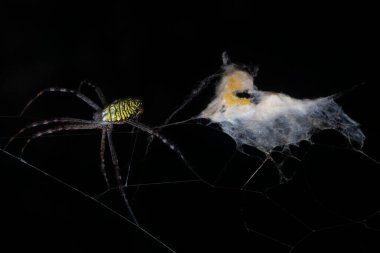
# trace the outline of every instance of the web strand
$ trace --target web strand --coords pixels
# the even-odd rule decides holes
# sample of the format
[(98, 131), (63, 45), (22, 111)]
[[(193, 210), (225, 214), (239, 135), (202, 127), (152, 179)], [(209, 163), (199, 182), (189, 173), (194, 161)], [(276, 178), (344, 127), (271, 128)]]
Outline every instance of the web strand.
[(143, 228), (127, 218), (118, 212), (101, 202), (94, 197), (91, 196), (75, 187), (60, 179), (31, 164), (27, 162), (23, 159), (12, 154), (0, 148), (0, 151), (7, 155), (8, 156), (24, 164), (31, 168), (37, 172), (40, 173), (56, 182), (65, 187), (72, 190), (89, 199), (108, 211), (130, 224), (140, 231), (141, 231), (149, 237), (165, 248), (170, 252), (171, 252), (175, 253), (176, 251), (163, 242)]

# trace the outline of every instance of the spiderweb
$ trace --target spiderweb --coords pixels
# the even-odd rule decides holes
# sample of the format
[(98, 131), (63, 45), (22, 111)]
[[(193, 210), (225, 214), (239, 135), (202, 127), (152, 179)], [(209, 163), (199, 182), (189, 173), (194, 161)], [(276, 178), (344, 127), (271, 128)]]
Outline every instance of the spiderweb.
[[(115, 133), (116, 145), (124, 171), (131, 165), (127, 192), (136, 214), (141, 222), (141, 227), (132, 224), (116, 190), (104, 191), (102, 179), (98, 167), (97, 150), (99, 136), (97, 132), (70, 133), (65, 135), (43, 138), (33, 145), (23, 161), (13, 153), (1, 149), (1, 162), (4, 175), (3, 191), (8, 193), (3, 203), (13, 224), (7, 229), (9, 238), (29, 243), (31, 248), (46, 250), (53, 248), (63, 251), (120, 250), (166, 252), (223, 251), (243, 252), (247, 251), (280, 252), (294, 252), (327, 251), (348, 249), (356, 251), (370, 252), (379, 248), (376, 242), (379, 235), (379, 165), (364, 154), (353, 150), (342, 136), (334, 132), (324, 131), (313, 137), (313, 143), (301, 142), (299, 147), (290, 147), (291, 154), (285, 150), (279, 150), (272, 155), (274, 160), (288, 158), (280, 167), (290, 180), (280, 181), (277, 167), (269, 163), (263, 164), (263, 158), (258, 150), (247, 147), (245, 154), (238, 151), (233, 140), (215, 127), (201, 121), (191, 121), (162, 128), (161, 133), (177, 144), (196, 170), (211, 186), (203, 183), (186, 169), (180, 158), (160, 143), (152, 141), (147, 155), (144, 148), (150, 142), (139, 133), (135, 142), (136, 133), (130, 133), (131, 129)], [(18, 118), (2, 117), (2, 141), (26, 123)], [(376, 136), (371, 128), (371, 121), (362, 126), (367, 136), (366, 153), (376, 156)], [(211, 80), (207, 80), (185, 102), (193, 102)], [(180, 121), (182, 106), (169, 118)], [(246, 187), (242, 188), (243, 183), (258, 170), (259, 171)]]

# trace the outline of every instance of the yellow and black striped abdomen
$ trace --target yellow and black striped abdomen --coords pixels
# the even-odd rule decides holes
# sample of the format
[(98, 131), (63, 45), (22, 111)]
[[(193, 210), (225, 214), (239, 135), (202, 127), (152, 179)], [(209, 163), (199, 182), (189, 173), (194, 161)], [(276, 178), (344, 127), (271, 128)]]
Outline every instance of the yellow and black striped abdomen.
[(138, 116), (139, 114), (143, 112), (142, 102), (140, 99), (132, 98), (122, 98), (124, 99), (120, 99), (116, 100), (110, 104), (106, 107), (104, 109), (102, 113), (102, 120), (105, 121), (111, 122), (122, 121)]

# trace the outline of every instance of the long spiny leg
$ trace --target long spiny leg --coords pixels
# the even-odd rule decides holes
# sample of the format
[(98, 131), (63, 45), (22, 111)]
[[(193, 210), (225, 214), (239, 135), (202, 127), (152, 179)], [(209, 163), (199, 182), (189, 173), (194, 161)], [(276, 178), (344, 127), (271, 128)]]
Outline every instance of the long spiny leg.
[[(139, 129), (134, 126), (132, 126), (132, 133), (136, 133), (134, 134), (131, 140), (130, 147), (131, 145), (131, 154), (129, 155), (130, 159), (128, 163), (128, 168), (126, 177), (125, 182), (125, 187), (127, 187), (132, 163), (132, 161), (134, 154), (136, 145), (139, 132)], [(140, 116), (136, 116), (136, 121), (138, 121), (139, 117)]]
[[(175, 115), (189, 104), (195, 97), (199, 95), (199, 93), (205, 89), (211, 82), (214, 78), (217, 78), (221, 76), (223, 72), (219, 73), (219, 72), (208, 77), (201, 82), (198, 87), (194, 89), (191, 93), (177, 109), (171, 113), (161, 126), (158, 127), (158, 133), (161, 128), (162, 128), (166, 126), (180, 124), (194, 119), (198, 119), (198, 116), (195, 116), (183, 121), (173, 123), (169, 123)], [(155, 137), (151, 136), (148, 141), (145, 152), (144, 156), (144, 160), (147, 157), (150, 147)]]
[(195, 171), (182, 153), (179, 148), (175, 147), (177, 146), (171, 142), (171, 141), (164, 137), (156, 131), (141, 123), (130, 120), (125, 120), (127, 121), (119, 122), (112, 122), (112, 124), (124, 124), (126, 123), (132, 126), (134, 126), (142, 131), (147, 133), (156, 137), (163, 143), (166, 145), (182, 159), (186, 166), (190, 171), (192, 173), (201, 181), (206, 184), (212, 187), (214, 187), (214, 185), (210, 183), (205, 180)]
[(57, 132), (69, 130), (91, 129), (101, 129), (105, 126), (102, 125), (97, 122), (91, 121), (93, 123), (87, 124), (77, 124), (79, 123), (71, 124), (65, 124), (58, 127), (56, 127), (42, 131), (36, 133), (29, 138), (25, 143), (21, 150), (20, 156), (21, 158), (23, 154), (25, 150), (25, 149), (32, 140), (48, 134), (51, 134)]
[(107, 189), (111, 189), (110, 184), (108, 180), (105, 168), (105, 146), (107, 134), (107, 130), (106, 129), (102, 129), (101, 143), (100, 148), (100, 158), (101, 162), (100, 167), (101, 167), (101, 171), (105, 180), (107, 187)]
[(132, 161), (134, 154), (138, 137), (139, 131), (138, 131), (139, 129), (136, 130), (136, 127), (133, 127), (132, 131), (134, 134), (135, 130), (136, 132), (133, 136), (130, 143), (131, 148), (131, 152), (129, 156), (130, 158), (130, 159), (128, 163), (128, 168), (126, 177), (125, 182), (125, 187), (129, 186), (128, 185), (128, 181), (131, 169)]
[(114, 165), (115, 175), (117, 182), (119, 190), (128, 209), (136, 225), (139, 225), (138, 221), (135, 216), (127, 197), (124, 185), (123, 186), (122, 180), (117, 154), (114, 146), (112, 136), (112, 131), (113, 127), (111, 124), (107, 129), (107, 134), (110, 151), (113, 164)]
[(38, 121), (30, 124), (21, 129), (21, 130), (11, 137), (8, 142), (7, 142), (3, 148), (4, 149), (6, 149), (12, 141), (25, 131), (39, 126), (43, 126), (58, 123), (71, 123), (88, 124), (93, 123), (93, 121), (87, 120), (78, 119), (74, 118), (64, 118), (60, 117), (62, 118), (53, 118), (48, 120)]
[(97, 94), (103, 106), (105, 106), (107, 105), (107, 101), (104, 95), (104, 94), (100, 88), (92, 83), (86, 80), (85, 80), (81, 82), (79, 86), (79, 92), (80, 92), (83, 85), (87, 85), (93, 88)]
[[(199, 95), (201, 91), (202, 91), (210, 84), (213, 79), (218, 78), (223, 74), (218, 72), (208, 77), (201, 82), (198, 87), (193, 90), (190, 94), (178, 108), (169, 115), (169, 116), (164, 122), (163, 126), (167, 125), (175, 115), (190, 103), (195, 97)], [(198, 118), (196, 117), (191, 117), (194, 118)]]
[(64, 88), (55, 87), (52, 87), (44, 89), (38, 93), (35, 97), (31, 99), (23, 109), (20, 115), (21, 117), (27, 109), (34, 101), (45, 93), (48, 92), (53, 92), (70, 93), (75, 95), (79, 98), (85, 102), (90, 106), (97, 111), (101, 109), (96, 103), (89, 98), (83, 94), (75, 90), (68, 89)]

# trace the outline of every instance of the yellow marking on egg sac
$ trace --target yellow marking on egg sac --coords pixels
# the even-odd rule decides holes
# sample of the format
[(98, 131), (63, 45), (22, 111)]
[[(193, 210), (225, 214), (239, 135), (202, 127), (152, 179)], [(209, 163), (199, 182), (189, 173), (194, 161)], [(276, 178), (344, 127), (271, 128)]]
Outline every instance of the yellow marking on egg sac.
[(237, 97), (235, 93), (244, 89), (242, 83), (251, 77), (249, 77), (246, 72), (236, 70), (231, 73), (225, 77), (224, 77), (227, 83), (224, 88), (223, 95), (225, 101), (228, 106), (235, 105), (247, 105), (251, 103), (251, 99), (247, 98), (241, 98)]

